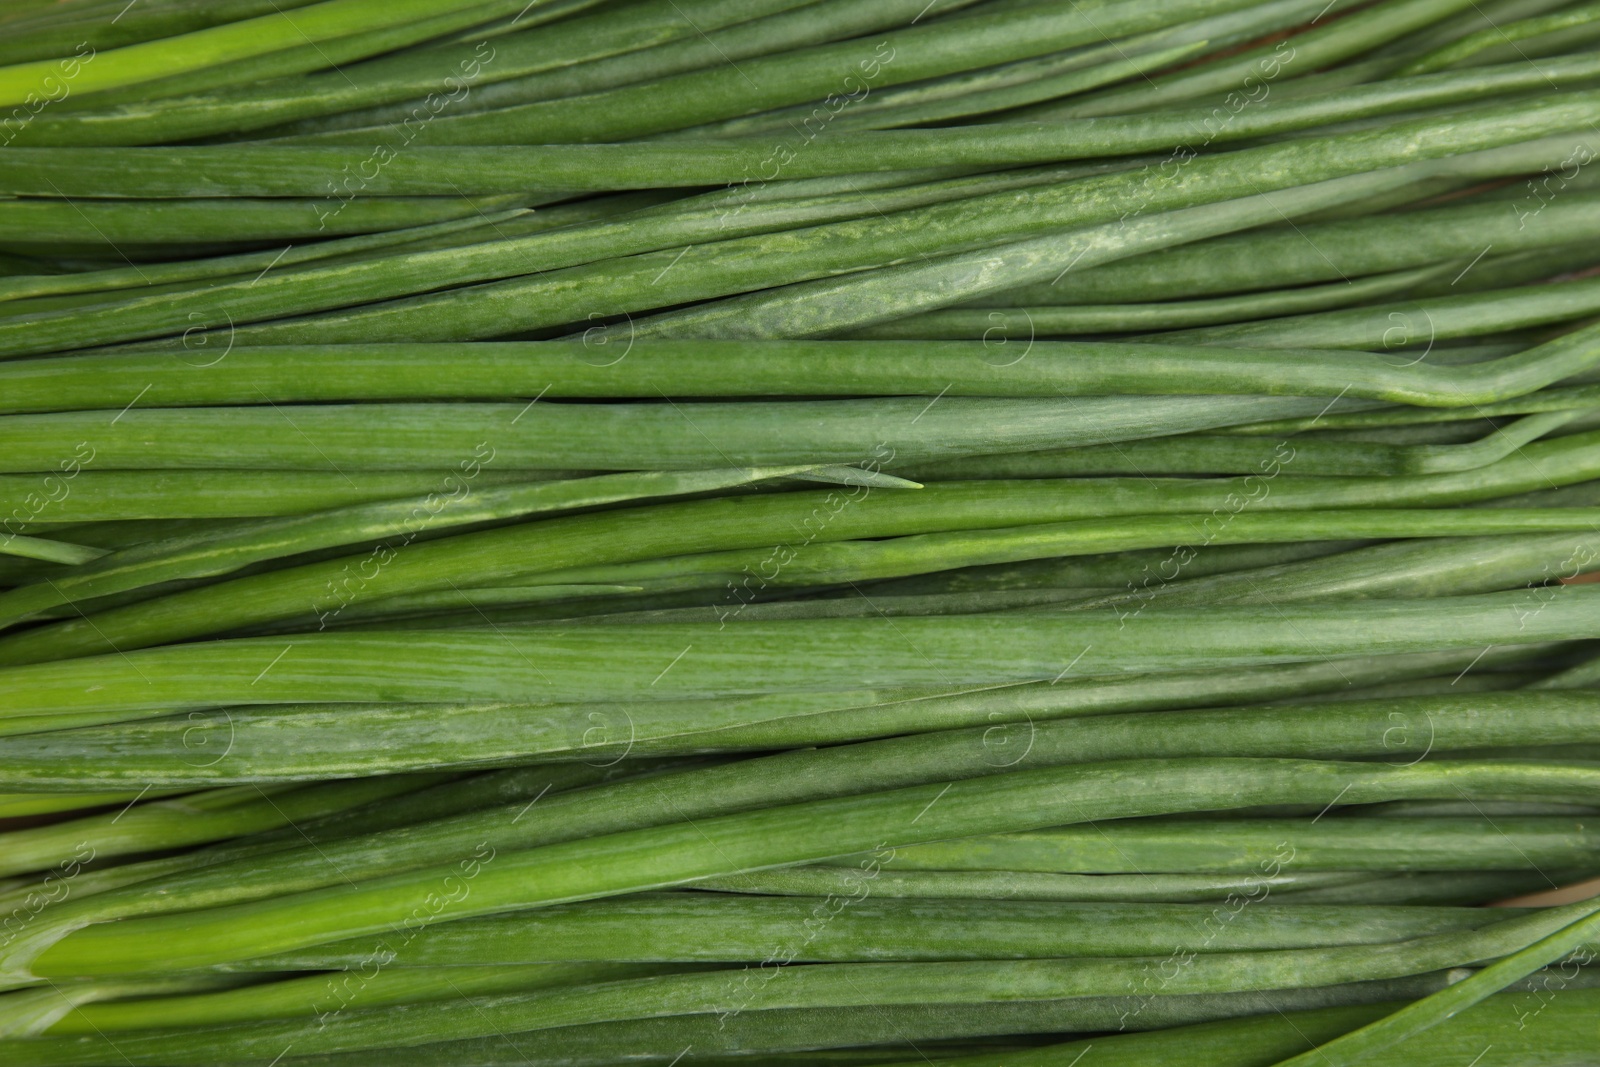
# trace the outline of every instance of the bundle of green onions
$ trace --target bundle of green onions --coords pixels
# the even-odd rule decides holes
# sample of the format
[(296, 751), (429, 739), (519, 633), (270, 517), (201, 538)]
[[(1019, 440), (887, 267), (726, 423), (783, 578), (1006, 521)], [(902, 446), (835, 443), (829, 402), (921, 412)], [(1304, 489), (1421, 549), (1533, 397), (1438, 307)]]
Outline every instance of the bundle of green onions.
[(1600, 596), (1600, 378), (1600, 3), (1526, 0), (15, 0), (0, 15), (0, 1055), (6, 1067), (739, 1067), (1155, 1067), (1593, 1067), (1600, 1036)]

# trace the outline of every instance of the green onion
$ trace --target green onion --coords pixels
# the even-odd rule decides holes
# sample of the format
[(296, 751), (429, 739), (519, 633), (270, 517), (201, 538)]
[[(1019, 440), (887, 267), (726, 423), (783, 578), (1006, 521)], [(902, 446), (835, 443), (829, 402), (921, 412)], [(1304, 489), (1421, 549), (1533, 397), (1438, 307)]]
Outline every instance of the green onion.
[[(1102, 1), (1064, 10), (1025, 6), (985, 15), (982, 10), (870, 37), (797, 49), (730, 67), (719, 66), (579, 97), (510, 107), (475, 115), (443, 116), (430, 133), (433, 143), (554, 143), (628, 139), (782, 105), (823, 98), (849, 77), (877, 87), (916, 81), (982, 65), (1016, 59), (1181, 22), (1186, 19), (1245, 6), (1245, 0), (1191, 0), (1160, 6), (1114, 4)], [(368, 132), (326, 134), (335, 140), (365, 142)], [(914, 18), (918, 9), (913, 2), (902, 6)]]
[(1386, 1017), (1316, 1048), (1314, 1057), (1305, 1053), (1281, 1061), (1299, 1067), (1321, 1057), (1336, 1065), (1356, 1062), (1375, 1051), (1387, 1048), (1446, 1020), (1513, 981), (1558, 960), (1583, 945), (1600, 927), (1595, 915), (1600, 908), (1593, 904), (1575, 904), (1551, 909), (1552, 917), (1560, 916), (1567, 924), (1454, 986), (1401, 1009)]
[(70, 564), (82, 564), (98, 558), (105, 554), (103, 550), (54, 540), (8, 534), (4, 540), (0, 540), (0, 554), (17, 556), (50, 562)]
[(25, 1067), (635, 1064), (893, 1065), (1398, 1063), (1450, 1067), (1589, 1062), (1596, 904), (1579, 900), (1600, 874), (1600, 593), (1600, 280), (1598, 7), (1555, 0), (1096, 0), (1064, 5), (1025, 0), (287, 0), (18, 0), (0, 16), (0, 978), (0, 1061)]
[[(1409, 767), (1297, 760), (1182, 759), (1099, 763), (1070, 768), (1023, 771), (958, 782), (940, 789), (918, 786), (626, 832), (499, 855), (489, 840), (480, 842), (449, 864), (296, 895), (196, 912), (93, 925), (66, 934), (47, 925), (6, 952), (6, 972), (58, 976), (79, 973), (113, 974), (148, 969), (156, 958), (173, 967), (200, 966), (385, 930), (420, 904), (445, 876), (471, 874), (473, 889), (452, 913), (457, 918), (668, 886), (707, 877), (955, 836), (1216, 807), (1222, 790), (1232, 803), (1312, 803), (1341, 794), (1349, 804), (1408, 798), (1474, 797), (1494, 793), (1567, 796), (1593, 788), (1594, 770), (1580, 765), (1431, 761)], [(928, 805), (945, 794), (953, 803)]]
[(1555, 14), (1521, 20), (1493, 30), (1479, 31), (1420, 58), (1409, 64), (1402, 73), (1420, 73), (1448, 68), (1459, 64), (1487, 48), (1501, 43), (1514, 44), (1514, 42), (1554, 31), (1587, 24), (1600, 17), (1600, 10), (1593, 5), (1580, 5)]
[[(72, 75), (80, 92), (119, 88), (183, 72), (204, 69), (292, 47), (416, 21), (439, 10), (441, 5), (405, 0), (381, 6), (366, 0), (328, 0), (306, 5), (293, 16), (282, 11), (199, 30), (165, 40), (126, 45), (84, 62), (80, 71)], [(0, 68), (0, 104), (20, 103), (46, 78), (57, 73), (54, 61), (43, 60)], [(452, 0), (444, 6), (468, 15), (458, 26), (487, 20), (518, 6), (511, 2), (489, 3), (484, 0)]]
[[(950, 961), (934, 967), (912, 963), (798, 967), (756, 994), (744, 993), (726, 972), (670, 975), (472, 1001), (479, 1013), (468, 1014), (443, 1005), (420, 1007), (405, 1013), (364, 1011), (336, 1019), (320, 1034), (302, 1038), (314, 1050), (335, 1049), (386, 1022), (399, 1032), (379, 1038), (380, 1047), (414, 1039), (424, 1026), (437, 1026), (442, 1009), (473, 1020), (459, 1029), (441, 1029), (447, 1037), (477, 1036), (498, 1025), (519, 1033), (560, 1025), (667, 1014), (729, 1012), (744, 998), (760, 1009), (902, 1003), (919, 984), (954, 1004), (982, 998), (1034, 1000), (1088, 993), (1128, 985), (1144, 961), (1081, 959), (973, 963)], [(1289, 987), (1299, 983), (1289, 967), (1309, 964), (1330, 975), (1360, 974), (1364, 978), (1434, 969), (1437, 961), (1499, 954), (1496, 949), (1548, 930), (1553, 916), (1512, 918), (1476, 931), (1441, 934), (1353, 952), (1340, 947), (1241, 953), (1211, 953), (1194, 956), (1182, 978), (1169, 984), (1171, 993), (1204, 992), (1231, 971), (1247, 968), (1258, 981), (1279, 981)], [(263, 1024), (214, 1035), (235, 1056), (274, 1040), (294, 1040), (305, 1028)], [(152, 1023), (168, 1016), (184, 1023), (205, 1019), (206, 1002), (216, 995), (201, 994), (154, 1007)], [(173, 1037), (157, 1030), (144, 1041), (165, 1041), (178, 1063), (189, 1060)], [(117, 1015), (85, 1009), (80, 1016), (87, 1023), (102, 1017), (114, 1030)]]
[[(1098, 1045), (1106, 1062), (1122, 1067), (1154, 1067), (1180, 1056), (1197, 1067), (1218, 1067), (1243, 1062), (1266, 1064), (1295, 1054), (1311, 1042), (1328, 1042), (1367, 1024), (1399, 1005), (1391, 1004), (1284, 1013), (1265, 1012), (1256, 1016), (1140, 1034), (1121, 1034), (1030, 1050), (1000, 1054), (981, 1053), (950, 1061), (963, 1067), (1056, 1067)], [(1426, 1067), (1443, 1067), (1479, 1056), (1482, 1067), (1512, 1067), (1521, 1057), (1519, 1015), (1535, 994), (1524, 991), (1497, 994), (1426, 1034), (1425, 1040), (1411, 1039), (1398, 1044), (1393, 1059)], [(1600, 992), (1579, 986), (1551, 999), (1539, 1016), (1540, 1047), (1553, 1055), (1582, 1055), (1589, 1041), (1584, 1031), (1589, 1015), (1600, 1006)]]
[(438, 492), (425, 496), (308, 514), (180, 539), (142, 543), (120, 552), (93, 551), (79, 558), (56, 558), (56, 562), (83, 563), (101, 560), (93, 569), (79, 569), (59, 580), (27, 587), (14, 597), (0, 593), (0, 619), (18, 620), (50, 607), (175, 580), (229, 573), (254, 562), (397, 535), (408, 541), (427, 532), (557, 510), (586, 508), (648, 496), (702, 493), (799, 471), (789, 470), (638, 474), (474, 489), (470, 481), (482, 472), (482, 455), (463, 461), (459, 470), (446, 477)]
[[(332, 783), (295, 791), (273, 790), (273, 796), (253, 786), (156, 800), (138, 806), (131, 804), (121, 811), (29, 829), (10, 831), (0, 836), (6, 847), (0, 873), (11, 874), (37, 870), (76, 859), (80, 863), (99, 855), (113, 856), (188, 845), (272, 828), (431, 784), (439, 779), (417, 776), (367, 780), (359, 783)], [(82, 840), (93, 839), (85, 854)]]
[(1070, 828), (915, 846), (897, 852), (895, 866), (904, 870), (997, 870), (1066, 873), (1156, 874), (1189, 871), (1248, 873), (1257, 870), (1263, 856), (1293, 853), (1284, 866), (1309, 871), (1557, 870), (1579, 868), (1592, 861), (1597, 845), (1580, 821), (1550, 817), (1366, 818), (1340, 814), (1318, 819), (1129, 820), (1110, 827)]

